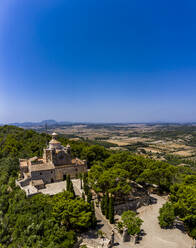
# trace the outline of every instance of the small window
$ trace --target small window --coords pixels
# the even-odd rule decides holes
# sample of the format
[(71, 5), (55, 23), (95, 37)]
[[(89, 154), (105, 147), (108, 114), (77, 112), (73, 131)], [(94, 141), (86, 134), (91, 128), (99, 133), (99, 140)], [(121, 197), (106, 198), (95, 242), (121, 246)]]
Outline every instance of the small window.
[(40, 174), (41, 175), (42, 175), (41, 171)]

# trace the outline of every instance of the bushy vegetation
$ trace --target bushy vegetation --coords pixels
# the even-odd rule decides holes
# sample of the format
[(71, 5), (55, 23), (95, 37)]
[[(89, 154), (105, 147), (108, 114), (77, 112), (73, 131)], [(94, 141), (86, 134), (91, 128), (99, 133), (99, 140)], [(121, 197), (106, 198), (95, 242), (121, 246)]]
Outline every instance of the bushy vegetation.
[(159, 220), (161, 227), (165, 228), (168, 227), (172, 227), (174, 219), (177, 217), (184, 222), (185, 226), (192, 237), (196, 238), (196, 175), (187, 175), (181, 183), (175, 184), (171, 186), (170, 198), (170, 202), (164, 204), (162, 208), (160, 209), (160, 213)]
[(129, 235), (134, 235), (139, 233), (140, 232), (140, 228), (142, 224), (143, 221), (138, 217), (137, 218), (136, 213), (130, 210), (123, 212), (122, 217), (121, 215), (122, 222), (118, 222), (118, 225), (120, 232), (124, 227), (127, 228), (127, 231)]
[(190, 166), (194, 169), (196, 169), (196, 161), (194, 160), (189, 159), (181, 157), (182, 156), (178, 156), (169, 154), (165, 156), (165, 158), (167, 161), (169, 163), (173, 165), (177, 165), (182, 164), (189, 166)]
[(188, 124), (190, 125), (182, 125), (178, 124), (174, 125), (170, 124), (163, 124), (159, 127), (157, 127), (156, 131), (146, 132), (142, 133), (142, 136), (145, 137), (153, 137), (157, 139), (166, 139), (164, 138), (172, 139), (183, 138), (187, 136), (190, 136), (188, 140), (186, 142), (187, 145), (195, 146), (196, 145), (195, 140), (196, 142), (196, 126), (194, 125)]
[(168, 228), (173, 227), (173, 225), (175, 218), (175, 214), (173, 205), (170, 203), (168, 202), (164, 204), (162, 208), (161, 208), (159, 212), (160, 212), (160, 214), (158, 218), (159, 219), (159, 223), (162, 228)]
[(190, 234), (195, 238), (196, 238), (196, 175), (190, 175), (186, 176), (181, 184), (175, 184), (171, 187), (171, 191), (170, 200), (172, 203), (174, 207), (175, 215), (180, 217), (180, 218), (185, 224), (188, 229)]
[[(122, 147), (126, 148), (128, 151), (133, 152), (137, 152), (138, 148), (139, 148), (143, 147), (141, 148), (148, 147), (149, 147), (149, 145), (145, 143), (141, 142), (137, 142), (130, 145), (126, 145)], [(144, 148), (143, 151), (145, 152)]]

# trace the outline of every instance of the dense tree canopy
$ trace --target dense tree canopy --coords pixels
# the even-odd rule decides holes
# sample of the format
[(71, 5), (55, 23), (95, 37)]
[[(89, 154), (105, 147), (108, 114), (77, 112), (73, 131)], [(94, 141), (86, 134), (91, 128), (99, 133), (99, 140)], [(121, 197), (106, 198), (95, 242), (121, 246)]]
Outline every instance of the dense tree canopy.
[(72, 194), (68, 192), (62, 192), (64, 193), (60, 193), (53, 197), (54, 203), (52, 211), (52, 214), (55, 220), (59, 225), (64, 226), (69, 230), (75, 230), (79, 232), (88, 228), (91, 224), (91, 219), (92, 215), (91, 210), (91, 205), (84, 201), (83, 199), (79, 198), (74, 199)]
[[(108, 169), (109, 170), (105, 170), (100, 167), (100, 165), (95, 165), (89, 173), (89, 182), (92, 186), (95, 191), (100, 192), (109, 192), (115, 195), (120, 195), (127, 194), (130, 192), (131, 188), (129, 184), (128, 175), (127, 171), (123, 169), (113, 167)], [(93, 180), (95, 179), (96, 181)]]
[(72, 230), (67, 226), (59, 225), (55, 219), (52, 214), (53, 212), (54, 206), (58, 201), (54, 202), (50, 196), (42, 195), (37, 195), (27, 199), (25, 193), (18, 188), (9, 183), (10, 184), (4, 185), (4, 192), (1, 191), (0, 200), (1, 217), (0, 226), (0, 243), (1, 247), (9, 248), (10, 247), (29, 247), (27, 248), (34, 247), (32, 248), (41, 247), (56, 247), (61, 248), (68, 247), (72, 247), (76, 240), (76, 235), (73, 228)]
[(129, 184), (129, 180), (135, 180), (139, 183), (148, 183), (155, 184), (159, 186), (161, 190), (169, 191), (170, 186), (177, 180), (178, 172), (178, 168), (172, 165), (170, 165), (164, 162), (152, 160), (141, 156), (131, 154), (127, 152), (119, 152), (111, 155), (102, 163), (95, 164), (91, 169), (89, 173), (89, 181), (96, 192), (97, 191), (108, 191), (114, 193), (128, 193), (130, 189)]
[(50, 139), (50, 136), (44, 133), (40, 134), (32, 130), (24, 130), (21, 128), (5, 125), (7, 126), (0, 127), (0, 158), (7, 157), (17, 157), (23, 158), (35, 156), (41, 156), (41, 155), (43, 151), (43, 147), (47, 144)]
[(180, 184), (174, 184), (171, 188), (171, 190), (170, 199), (174, 207), (175, 215), (180, 217), (181, 220), (183, 220), (191, 235), (195, 238), (196, 238), (196, 175), (189, 175), (184, 178), (184, 181)]

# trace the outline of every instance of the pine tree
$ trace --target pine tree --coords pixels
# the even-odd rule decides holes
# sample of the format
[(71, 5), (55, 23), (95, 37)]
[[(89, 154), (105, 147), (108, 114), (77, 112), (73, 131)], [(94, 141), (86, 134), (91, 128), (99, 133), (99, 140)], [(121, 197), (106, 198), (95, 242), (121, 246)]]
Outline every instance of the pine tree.
[(70, 183), (68, 191), (72, 193), (75, 199), (75, 191), (74, 190), (72, 181), (70, 181)]
[(104, 194), (101, 200), (101, 210), (103, 215), (105, 215), (105, 196)]
[(91, 204), (91, 208), (92, 216), (91, 221), (91, 225), (93, 229), (96, 227), (97, 222), (95, 214), (95, 210), (94, 203), (92, 200)]
[(109, 218), (109, 196), (107, 192), (106, 197), (105, 204), (105, 208), (106, 214), (105, 215), (108, 220)]
[(75, 198), (75, 192), (74, 191), (73, 184), (70, 178), (70, 175), (67, 175), (66, 182), (67, 180), (67, 191), (71, 192)]
[(114, 200), (112, 196), (110, 196), (109, 201), (109, 220), (112, 225), (114, 222)]
[(70, 179), (70, 175), (67, 175), (66, 179), (67, 187), (67, 191), (71, 191), (68, 189), (70, 188), (70, 184), (71, 180)]
[(87, 196), (87, 202), (90, 204), (92, 200), (92, 194), (90, 190), (89, 189)]
[(109, 219), (109, 196), (107, 192), (105, 196), (104, 206), (104, 210), (106, 218)]
[(86, 172), (83, 177), (83, 181), (84, 191), (87, 196), (88, 194), (89, 189), (88, 182), (88, 175)]

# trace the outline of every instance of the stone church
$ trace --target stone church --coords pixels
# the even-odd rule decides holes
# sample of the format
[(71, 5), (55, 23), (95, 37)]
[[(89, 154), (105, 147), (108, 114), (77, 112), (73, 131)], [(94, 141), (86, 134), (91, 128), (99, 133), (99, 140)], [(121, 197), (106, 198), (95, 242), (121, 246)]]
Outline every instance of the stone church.
[(49, 143), (48, 147), (44, 149), (43, 154), (43, 158), (39, 158), (35, 157), (28, 159), (20, 159), (20, 166), (21, 178), (16, 182), (21, 188), (30, 185), (35, 188), (39, 190), (44, 188), (45, 184), (49, 184), (51, 183), (65, 180), (67, 175), (70, 175), (72, 179), (81, 173), (87, 172), (86, 160), (81, 160), (77, 158), (72, 158), (70, 145), (65, 146), (67, 147), (62, 146), (60, 142), (56, 139), (57, 135), (58, 134), (54, 133), (52, 135), (52, 139)]

